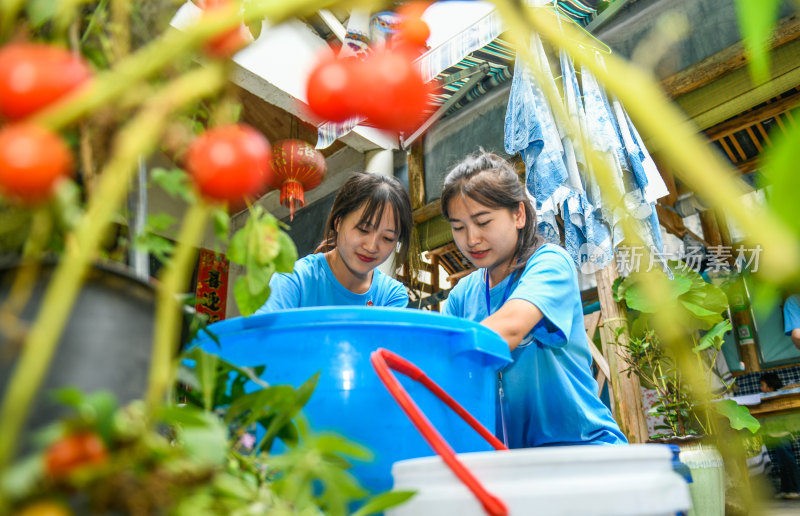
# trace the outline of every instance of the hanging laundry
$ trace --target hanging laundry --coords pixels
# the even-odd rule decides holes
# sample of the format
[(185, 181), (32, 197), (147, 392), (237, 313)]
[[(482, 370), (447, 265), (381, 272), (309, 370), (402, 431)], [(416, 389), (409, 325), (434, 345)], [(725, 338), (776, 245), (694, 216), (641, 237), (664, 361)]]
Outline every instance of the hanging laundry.
[(590, 201), (587, 189), (594, 189), (594, 195), (597, 200), (601, 199), (599, 189), (589, 169), (590, 165), (587, 161), (582, 144), (586, 129), (586, 123), (583, 105), (572, 60), (565, 52), (561, 51), (560, 58), (565, 105), (571, 124), (562, 130), (562, 142), (566, 150), (571, 149), (565, 153), (565, 160), (574, 162), (580, 179), (564, 203), (562, 211), (564, 222), (564, 234), (565, 247), (582, 273), (591, 274), (606, 267), (614, 258), (611, 234), (607, 224), (603, 221), (600, 211)]
[[(534, 80), (531, 71), (519, 56), (516, 62), (506, 115), (504, 144), (506, 152), (510, 154), (520, 153), (525, 164), (527, 189), (536, 201), (539, 235), (548, 240), (555, 239), (555, 243), (559, 243), (559, 231), (555, 218), (556, 213), (570, 191), (564, 184), (569, 176), (564, 160), (564, 151), (554, 117), (540, 85)], [(549, 64), (546, 59), (542, 60), (541, 42), (536, 34), (531, 37), (531, 47), (536, 61), (535, 65), (542, 75), (549, 74)]]

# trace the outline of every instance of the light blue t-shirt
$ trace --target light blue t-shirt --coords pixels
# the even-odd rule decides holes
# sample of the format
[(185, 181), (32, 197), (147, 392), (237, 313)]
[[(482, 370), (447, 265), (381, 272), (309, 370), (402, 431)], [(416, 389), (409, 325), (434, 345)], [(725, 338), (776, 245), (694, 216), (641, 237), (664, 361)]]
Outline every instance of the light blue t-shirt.
[(784, 330), (786, 335), (791, 336), (792, 329), (800, 328), (800, 295), (791, 295), (786, 301), (783, 308), (784, 320)]
[(404, 307), (408, 306), (408, 295), (402, 283), (375, 269), (370, 287), (366, 293), (358, 294), (347, 289), (335, 277), (323, 253), (318, 253), (305, 256), (295, 262), (293, 274), (274, 274), (270, 281), (271, 294), (266, 303), (256, 311), (256, 314), (273, 312), (286, 309), (306, 307), (355, 305), (360, 306), (372, 305), (377, 306)]
[[(592, 360), (583, 324), (583, 315), (575, 269), (569, 256), (563, 248), (552, 244), (544, 244), (531, 256), (518, 280), (514, 273), (489, 290), (493, 314), (501, 307), (508, 282), (515, 279), (508, 299), (523, 299), (535, 305), (545, 315), (512, 353), (513, 362), (502, 371), (506, 428), (510, 448), (556, 445), (591, 444), (622, 444), (627, 442), (610, 412), (597, 395), (598, 386), (591, 373)], [(488, 316), (485, 293), (485, 269), (480, 269), (461, 280), (452, 290), (443, 309), (444, 313), (480, 322)], [(500, 406), (498, 402), (497, 434), (501, 435)]]

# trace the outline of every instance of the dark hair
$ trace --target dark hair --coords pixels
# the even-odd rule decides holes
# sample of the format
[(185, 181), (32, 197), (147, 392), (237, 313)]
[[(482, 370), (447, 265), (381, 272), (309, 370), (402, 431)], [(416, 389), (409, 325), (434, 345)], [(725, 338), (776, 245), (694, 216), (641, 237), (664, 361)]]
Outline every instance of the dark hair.
[(523, 203), (526, 216), (525, 226), (518, 230), (518, 239), (515, 251), (516, 264), (512, 268), (512, 272), (524, 268), (528, 259), (542, 243), (536, 233), (536, 212), (526, 191), (514, 167), (501, 157), (484, 151), (469, 156), (452, 168), (445, 178), (441, 198), (441, 206), (444, 217), (449, 220), (449, 203), (455, 196), (465, 196), (485, 206), (495, 209), (504, 208), (514, 212), (519, 208), (519, 202)]
[(408, 250), (413, 223), (411, 205), (408, 193), (399, 181), (394, 177), (372, 173), (359, 172), (346, 181), (338, 191), (326, 223), (323, 239), (315, 252), (328, 252), (336, 247), (337, 232), (336, 227), (338, 223), (351, 213), (357, 211), (364, 205), (364, 210), (358, 224), (369, 224), (376, 220), (380, 221), (387, 203), (391, 206), (398, 231), (398, 240), (401, 245), (399, 253), (401, 262), (405, 260)]
[(773, 372), (769, 372), (761, 374), (760, 381), (764, 382), (768, 387), (774, 391), (780, 390), (783, 386), (783, 382), (777, 374)]

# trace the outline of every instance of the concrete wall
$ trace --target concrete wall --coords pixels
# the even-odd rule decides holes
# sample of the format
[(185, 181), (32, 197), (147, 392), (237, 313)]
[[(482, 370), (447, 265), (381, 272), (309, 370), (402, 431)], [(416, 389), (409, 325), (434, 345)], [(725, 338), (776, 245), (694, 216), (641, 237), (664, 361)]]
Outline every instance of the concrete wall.
[(481, 147), (504, 157), (509, 157), (504, 151), (504, 121), (510, 88), (510, 84), (490, 93), (469, 107), (437, 124), (426, 134), (424, 143), (425, 155), (424, 161), (426, 204), (440, 198), (442, 183), (447, 172), (457, 163), (467, 155), (478, 151)]
[[(656, 71), (658, 75), (664, 77), (683, 69), (741, 40), (734, 0), (632, 0), (615, 15), (613, 19), (593, 34), (611, 47), (614, 52), (631, 59), (636, 50), (654, 31), (661, 19), (670, 14), (679, 14), (684, 16), (689, 25), (688, 33), (684, 39), (666, 51), (663, 59)], [(790, 0), (784, 0), (779, 17), (783, 17), (795, 12), (795, 7)]]

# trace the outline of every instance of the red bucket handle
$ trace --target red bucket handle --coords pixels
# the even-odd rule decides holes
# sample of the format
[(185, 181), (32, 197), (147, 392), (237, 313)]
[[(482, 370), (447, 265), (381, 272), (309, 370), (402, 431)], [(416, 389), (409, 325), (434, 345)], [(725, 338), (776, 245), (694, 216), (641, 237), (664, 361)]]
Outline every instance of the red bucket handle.
[(494, 516), (506, 516), (509, 511), (502, 501), (487, 491), (477, 478), (458, 459), (454, 451), (420, 409), (390, 370), (390, 368), (422, 384), (432, 392), (463, 419), (497, 450), (509, 450), (506, 446), (500, 441), (448, 394), (415, 365), (396, 354), (380, 347), (371, 354), (371, 364), (386, 388), (428, 443), (454, 473), (470, 490), (477, 498), (488, 515)]

